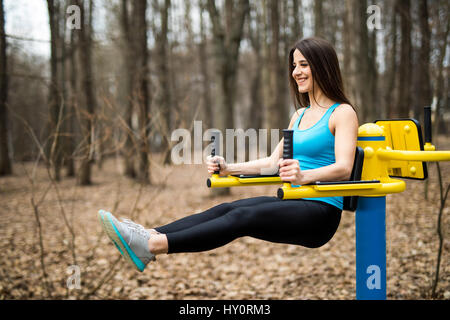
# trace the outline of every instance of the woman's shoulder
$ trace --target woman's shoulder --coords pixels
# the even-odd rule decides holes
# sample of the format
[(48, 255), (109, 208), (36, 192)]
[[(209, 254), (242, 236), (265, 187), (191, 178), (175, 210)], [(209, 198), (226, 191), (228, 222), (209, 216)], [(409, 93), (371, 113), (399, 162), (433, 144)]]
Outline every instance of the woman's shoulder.
[(343, 103), (336, 107), (336, 108), (333, 113), (335, 116), (336, 117), (340, 118), (357, 117), (357, 114), (354, 108), (349, 104)]
[(345, 103), (342, 103), (337, 106), (336, 111), (343, 112), (352, 112), (356, 113), (354, 107), (349, 104)]
[(353, 122), (356, 126), (358, 123), (358, 117), (356, 112), (354, 108), (349, 104), (344, 103), (336, 107), (332, 114), (330, 118), (330, 122), (334, 125), (341, 124), (347, 126)]

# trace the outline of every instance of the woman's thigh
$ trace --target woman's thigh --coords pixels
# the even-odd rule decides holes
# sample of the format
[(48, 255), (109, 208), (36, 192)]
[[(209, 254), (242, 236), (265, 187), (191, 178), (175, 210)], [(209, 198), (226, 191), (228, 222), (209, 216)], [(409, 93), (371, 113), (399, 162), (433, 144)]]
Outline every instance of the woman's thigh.
[(236, 200), (231, 202), (227, 202), (217, 205), (206, 210), (200, 213), (190, 215), (174, 221), (165, 225), (161, 226), (155, 228), (156, 231), (163, 233), (170, 233), (179, 231), (184, 230), (219, 217), (220, 217), (237, 208), (246, 207), (252, 207), (269, 203), (282, 201), (276, 197), (262, 196), (259, 197), (255, 197), (243, 199)]
[(306, 200), (283, 200), (277, 199), (280, 201), (272, 201), (248, 207), (240, 207), (240, 209), (232, 211), (228, 214), (236, 213), (236, 220), (238, 220), (240, 236), (249, 236), (268, 241), (275, 242), (302, 245), (308, 247), (318, 247), (328, 242), (337, 230), (341, 216), (341, 211), (337, 208), (319, 202)]
[(257, 196), (259, 197), (254, 197), (242, 199), (239, 199), (228, 203), (230, 210), (235, 209), (241, 207), (252, 207), (266, 204), (271, 203), (279, 203), (284, 200), (282, 200), (276, 197), (272, 196)]

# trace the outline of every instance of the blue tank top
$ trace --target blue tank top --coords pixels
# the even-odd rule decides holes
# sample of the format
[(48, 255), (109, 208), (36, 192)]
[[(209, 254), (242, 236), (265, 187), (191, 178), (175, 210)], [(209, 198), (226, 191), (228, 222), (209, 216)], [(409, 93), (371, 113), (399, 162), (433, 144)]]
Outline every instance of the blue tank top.
[[(299, 163), (301, 170), (308, 170), (330, 165), (335, 163), (335, 138), (329, 129), (329, 119), (332, 113), (340, 104), (336, 103), (330, 107), (318, 122), (311, 127), (305, 130), (299, 130), (298, 126), (302, 118), (304, 113), (309, 107), (307, 107), (295, 122), (293, 128), (294, 132), (293, 139), (293, 158), (299, 161)], [(313, 200), (325, 202), (341, 209), (343, 209), (343, 197), (322, 197), (318, 198), (304, 198), (307, 200)], [(298, 185), (292, 185), (292, 187), (301, 187)]]

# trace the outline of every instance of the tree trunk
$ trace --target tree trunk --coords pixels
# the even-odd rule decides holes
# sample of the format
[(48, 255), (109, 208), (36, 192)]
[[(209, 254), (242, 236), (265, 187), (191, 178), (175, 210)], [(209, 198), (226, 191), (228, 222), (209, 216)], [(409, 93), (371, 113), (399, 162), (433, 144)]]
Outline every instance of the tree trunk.
[(289, 47), (293, 46), (295, 43), (303, 37), (303, 14), (302, 1), (296, 0), (292, 0), (292, 5), (291, 9), (292, 17), (292, 23), (290, 27)]
[(410, 0), (397, 0), (398, 5), (397, 8), (400, 16), (401, 34), (400, 52), (399, 75), (399, 89), (397, 102), (398, 110), (397, 117), (409, 117), (409, 110), (411, 102), (410, 96), (412, 83), (411, 78), (411, 49), (412, 51), (411, 42), (411, 23)]
[(58, 18), (58, 23), (59, 35), (60, 33), (58, 44), (60, 55), (58, 58), (59, 68), (59, 77), (61, 106), (60, 110), (61, 114), (61, 131), (62, 133), (59, 139), (60, 143), (60, 151), (61, 157), (60, 164), (61, 168), (65, 167), (70, 171), (66, 174), (73, 177), (74, 171), (70, 172), (73, 166), (73, 159), (72, 152), (73, 146), (71, 146), (71, 135), (73, 134), (72, 119), (70, 112), (71, 104), (68, 92), (68, 86), (66, 81), (67, 71), (66, 61), (69, 56), (74, 54), (70, 52), (71, 46), (67, 47), (65, 42), (67, 30), (66, 25), (66, 20), (63, 18), (65, 14), (65, 6), (59, 7)]
[(321, 10), (323, 10), (323, 16), (328, 17), (323, 21), (324, 26), (324, 30), (327, 40), (336, 48), (338, 44), (337, 41), (338, 33), (340, 30), (339, 22), (341, 15), (341, 7), (335, 3), (337, 1), (325, 1), (325, 8)]
[[(434, 95), (436, 98), (435, 105), (436, 103), (435, 118), (433, 132), (433, 136), (436, 137), (438, 133), (442, 133), (447, 134), (447, 130), (446, 126), (441, 126), (442, 117), (442, 113), (441, 108), (448, 108), (448, 90), (444, 90), (445, 88), (444, 71), (444, 60), (447, 54), (448, 40), (450, 29), (450, 19), (448, 19), (448, 15), (450, 4), (446, 2), (447, 15), (447, 19), (441, 21), (437, 15), (437, 21), (438, 47), (439, 53), (436, 61), (437, 65), (436, 66), (437, 73), (435, 81), (435, 86)], [(437, 144), (437, 141), (434, 143)]]
[(210, 85), (210, 79), (208, 71), (208, 67), (207, 60), (208, 62), (207, 47), (207, 40), (203, 18), (203, 13), (205, 9), (203, 4), (203, 0), (199, 0), (200, 12), (200, 41), (198, 46), (199, 56), (199, 60), (200, 72), (202, 76), (202, 81), (203, 109), (205, 117), (205, 128), (211, 128), (214, 126), (213, 111), (213, 107), (211, 98)]
[(358, 92), (356, 66), (357, 60), (356, 55), (357, 43), (355, 43), (357, 36), (356, 32), (355, 11), (356, 0), (345, 0), (344, 28), (345, 32), (343, 34), (344, 50), (344, 67), (343, 72), (345, 92), (349, 95), (350, 100), (356, 105), (358, 111), (361, 111), (361, 105), (359, 99)]
[[(242, 38), (244, 22), (249, 9), (249, 4), (248, 0), (239, 0), (237, 5), (232, 7), (236, 9), (233, 19), (229, 18), (228, 20), (230, 24), (225, 28), (222, 26), (220, 14), (217, 9), (214, 0), (208, 0), (208, 10), (213, 27), (214, 47), (214, 57), (216, 61), (216, 70), (220, 81), (221, 99), (220, 107), (223, 118), (218, 128), (222, 130), (226, 128), (234, 128), (234, 114), (233, 109), (235, 98), (239, 52), (240, 43)], [(226, 7), (230, 9), (230, 0), (226, 0)], [(231, 13), (230, 11), (226, 17), (230, 17)]]
[(252, 19), (251, 23), (248, 23), (248, 35), (255, 58), (254, 59), (255, 62), (251, 77), (250, 90), (250, 112), (248, 124), (248, 127), (257, 130), (263, 127), (263, 107), (262, 84), (262, 74), (261, 61), (264, 59), (261, 51), (261, 34), (260, 30), (261, 20), (261, 16), (257, 6), (253, 6), (251, 12), (255, 13), (254, 19), (251, 14), (248, 18)]
[(269, 121), (269, 129), (279, 129), (283, 128), (282, 125), (283, 118), (282, 117), (279, 98), (280, 96), (278, 81), (279, 55), (280, 47), (280, 26), (278, 4), (278, 0), (270, 0), (269, 4), (270, 20), (270, 26), (271, 34), (269, 56), (270, 82), (269, 90), (270, 94), (269, 107), (268, 111), (270, 115)]
[(169, 9), (171, 4), (170, 0), (164, 0), (164, 6), (160, 9), (161, 27), (156, 37), (158, 75), (161, 89), (160, 106), (162, 110), (161, 114), (162, 118), (161, 120), (163, 140), (163, 152), (165, 153), (163, 161), (164, 164), (170, 164), (171, 160), (170, 158), (171, 154), (170, 150), (171, 146), (170, 136), (171, 128), (172, 108), (170, 84), (169, 59), (170, 55), (168, 53), (168, 19)]
[(126, 139), (124, 147), (124, 152), (123, 156), (124, 160), (124, 174), (131, 178), (136, 178), (135, 161), (135, 156), (134, 139), (132, 119), (134, 102), (133, 101), (134, 76), (136, 72), (135, 45), (134, 32), (129, 32), (132, 30), (129, 16), (128, 5), (128, 0), (122, 0), (121, 19), (121, 25), (124, 38), (123, 58), (124, 58), (123, 67), (124, 65), (123, 71), (125, 75), (125, 92), (124, 94), (126, 102), (125, 117), (125, 131)]
[(12, 174), (12, 167), (9, 153), (8, 142), (9, 133), (8, 130), (8, 113), (7, 109), (8, 91), (8, 84), (7, 61), (6, 48), (7, 46), (5, 32), (5, 16), (3, 4), (3, 0), (0, 0), (0, 176)]
[(323, 4), (324, 0), (315, 0), (314, 3), (314, 36), (320, 37), (323, 38), (325, 37), (324, 31)]
[[(226, 128), (234, 128), (234, 114), (233, 110), (236, 90), (239, 52), (240, 43), (242, 38), (244, 23), (249, 10), (249, 0), (240, 0), (236, 2), (229, 0), (225, 1), (225, 21), (228, 22), (224, 28), (221, 22), (221, 16), (217, 8), (214, 0), (208, 0), (207, 7), (210, 17), (212, 25), (213, 37), (214, 57), (216, 62), (216, 71), (219, 79), (220, 97), (220, 114), (224, 116), (219, 118), (216, 127), (224, 133)], [(229, 188), (221, 188), (220, 191), (213, 191), (213, 194), (230, 194)], [(223, 155), (227, 160), (227, 149), (224, 142)]]
[(143, 183), (150, 184), (150, 168), (148, 156), (149, 154), (149, 138), (150, 130), (149, 125), (150, 116), (149, 109), (150, 101), (148, 80), (147, 76), (149, 72), (148, 63), (147, 32), (146, 12), (147, 6), (147, 0), (135, 0), (134, 5), (133, 18), (136, 19), (137, 27), (135, 31), (137, 38), (137, 48), (138, 58), (136, 62), (138, 66), (137, 77), (137, 101), (139, 113), (139, 163), (138, 180)]
[(62, 108), (60, 96), (60, 84), (58, 80), (59, 74), (59, 67), (60, 63), (58, 61), (59, 50), (58, 50), (60, 38), (59, 29), (59, 3), (55, 4), (54, 0), (47, 0), (47, 5), (48, 9), (50, 30), (51, 42), (51, 53), (50, 62), (51, 80), (49, 88), (49, 108), (50, 122), (49, 133), (51, 137), (47, 152), (48, 152), (47, 156), (53, 169), (54, 177), (56, 181), (60, 181), (61, 153), (61, 139), (60, 135), (61, 129), (61, 116)]
[(420, 115), (423, 114), (423, 107), (431, 105), (432, 95), (431, 89), (430, 74), (430, 28), (428, 22), (429, 15), (428, 14), (428, 0), (420, 0), (419, 7), (419, 17), (421, 40), (419, 51), (419, 57), (417, 65), (420, 85), (418, 87), (419, 96), (418, 103), (414, 104), (419, 108), (415, 108), (414, 116), (416, 119), (420, 119)]
[(369, 45), (368, 68), (368, 81), (369, 79), (368, 90), (369, 94), (370, 104), (368, 105), (369, 109), (367, 113), (369, 122), (373, 121), (377, 118), (381, 118), (381, 109), (377, 106), (379, 106), (378, 91), (378, 81), (377, 56), (377, 30), (373, 29), (369, 34), (369, 39), (368, 43)]
[[(386, 65), (390, 67), (385, 71), (386, 82), (387, 84), (385, 88), (386, 89), (385, 102), (384, 104), (386, 109), (385, 114), (387, 118), (394, 118), (397, 112), (396, 111), (397, 107), (395, 104), (395, 96), (397, 80), (397, 39), (397, 3), (394, 3), (391, 13), (391, 31), (389, 32), (392, 38), (392, 43), (391, 47), (390, 54), (386, 54)], [(385, 48), (388, 48), (387, 44)]]
[(280, 58), (280, 20), (278, 2), (277, 0), (270, 0), (270, 16), (272, 36), (270, 48), (270, 63), (269, 65), (271, 69), (270, 84), (270, 89), (271, 89), (269, 106), (270, 120), (270, 129), (282, 129), (286, 127), (288, 115), (285, 99), (285, 85), (287, 81), (287, 74), (282, 61), (283, 54)]
[(355, 2), (356, 10), (354, 25), (356, 29), (356, 44), (355, 57), (356, 69), (355, 78), (357, 82), (357, 100), (359, 103), (360, 109), (360, 119), (363, 123), (368, 121), (370, 118), (371, 103), (370, 96), (369, 63), (370, 63), (368, 30), (366, 24), (366, 19), (365, 19), (367, 4), (366, 0), (359, 0)]
[(80, 47), (80, 55), (82, 82), (82, 87), (85, 97), (84, 118), (82, 122), (82, 140), (84, 141), (82, 150), (83, 154), (79, 171), (79, 185), (91, 185), (91, 167), (93, 159), (93, 137), (95, 110), (94, 80), (92, 60), (92, 22), (93, 4), (91, 0), (89, 2), (89, 16), (87, 16), (85, 10), (83, 2), (78, 1), (81, 15), (82, 27), (79, 31)]
[(66, 159), (65, 163), (66, 167), (66, 174), (69, 178), (75, 176), (75, 165), (74, 161), (75, 143), (76, 138), (74, 124), (74, 119), (78, 105), (78, 101), (77, 78), (78, 73), (76, 60), (78, 48), (77, 46), (76, 33), (71, 29), (70, 40), (70, 61), (69, 59), (70, 67), (70, 79), (69, 83), (70, 93), (70, 97), (67, 103), (67, 112), (68, 116), (67, 123), (67, 129), (68, 135), (66, 140), (65, 149)]

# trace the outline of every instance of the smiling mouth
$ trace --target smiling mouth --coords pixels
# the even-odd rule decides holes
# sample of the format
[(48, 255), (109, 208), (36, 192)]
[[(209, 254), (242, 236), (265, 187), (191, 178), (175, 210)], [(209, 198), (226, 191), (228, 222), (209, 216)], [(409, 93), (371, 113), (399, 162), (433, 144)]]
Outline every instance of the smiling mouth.
[(297, 82), (298, 84), (302, 84), (306, 82), (307, 78), (301, 78), (303, 79), (298, 79)]

